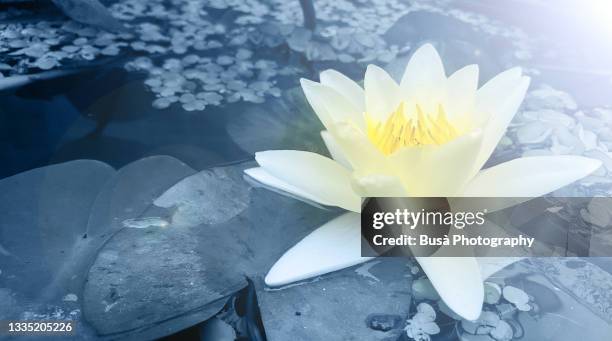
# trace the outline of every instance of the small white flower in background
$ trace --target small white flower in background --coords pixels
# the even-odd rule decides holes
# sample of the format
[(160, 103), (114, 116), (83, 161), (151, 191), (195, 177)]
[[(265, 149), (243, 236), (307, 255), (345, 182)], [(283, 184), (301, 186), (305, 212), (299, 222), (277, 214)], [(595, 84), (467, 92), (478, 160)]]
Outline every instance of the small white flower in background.
[(513, 339), (514, 335), (514, 331), (510, 324), (506, 321), (501, 319), (495, 312), (484, 310), (481, 314), (479, 318), (475, 321), (461, 320), (461, 328), (463, 332), (473, 335), (490, 335), (494, 340), (501, 341), (509, 341)]
[(412, 318), (407, 321), (407, 325), (404, 329), (409, 337), (417, 341), (430, 341), (431, 339), (430, 335), (434, 335), (440, 332), (439, 326), (435, 323), (436, 315), (435, 311), (432, 306), (426, 303), (420, 303), (417, 307), (417, 313)]
[[(328, 70), (321, 73), (319, 83), (303, 79), (301, 83), (306, 97), (326, 129), (321, 135), (333, 159), (309, 152), (285, 150), (258, 152), (255, 159), (261, 167), (245, 170), (248, 175), (263, 184), (302, 199), (330, 206), (337, 206), (351, 211), (323, 225), (285, 253), (270, 270), (265, 280), (268, 285), (278, 286), (348, 267), (371, 259), (360, 256), (360, 209), (362, 197), (453, 197), (538, 197), (569, 184), (591, 173), (600, 166), (600, 161), (576, 156), (548, 156), (519, 158), (485, 169), (481, 169), (494, 150), (523, 100), (530, 81), (518, 67), (504, 71), (478, 89), (478, 66), (466, 66), (447, 77), (439, 55), (432, 45), (426, 44), (413, 53), (399, 85), (380, 67), (371, 65), (367, 68), (363, 88), (339, 72)], [(451, 309), (466, 319), (475, 320), (480, 314), (484, 297), (483, 276), (491, 273), (491, 267), (482, 272), (476, 259), (468, 257), (417, 257), (418, 261), (440, 296)]]

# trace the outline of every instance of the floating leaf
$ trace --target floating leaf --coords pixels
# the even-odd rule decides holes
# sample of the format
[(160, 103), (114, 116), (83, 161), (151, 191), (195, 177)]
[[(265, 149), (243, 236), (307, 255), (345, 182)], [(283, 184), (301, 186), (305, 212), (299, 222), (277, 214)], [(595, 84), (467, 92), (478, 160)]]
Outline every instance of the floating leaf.
[(524, 305), (518, 305), (516, 306), (518, 310), (523, 311), (530, 311), (532, 309), (531, 305), (527, 304), (522, 304)]
[(416, 300), (421, 300), (425, 299), (434, 300), (439, 300), (440, 296), (439, 295), (429, 280), (425, 278), (421, 278), (413, 281), (412, 284), (412, 292)]
[(498, 304), (496, 307), (502, 319), (507, 319), (512, 318), (515, 314), (517, 310), (517, 309), (514, 305), (506, 303), (501, 303), (503, 304)]
[(499, 316), (495, 313), (490, 311), (483, 311), (480, 316), (478, 320), (480, 324), (488, 326), (495, 327), (497, 326), (500, 320)]
[(168, 98), (159, 98), (155, 100), (154, 100), (152, 104), (152, 106), (156, 109), (165, 109), (169, 107), (172, 103)]
[(291, 49), (300, 52), (304, 52), (306, 49), (311, 39), (312, 35), (311, 31), (301, 27), (297, 27), (293, 32), (287, 41), (288, 44)]
[(224, 55), (217, 57), (217, 63), (224, 66), (232, 64), (234, 61), (234, 59), (232, 57)]
[(522, 290), (513, 286), (508, 285), (503, 288), (503, 297), (508, 301), (519, 307), (519, 306), (523, 307), (527, 304), (529, 300), (529, 296)]
[(29, 46), (11, 53), (11, 55), (25, 55), (30, 57), (39, 58), (43, 56), (49, 49), (49, 45), (41, 43), (36, 43)]
[(490, 333), (491, 337), (498, 341), (508, 341), (512, 340), (513, 336), (514, 333), (512, 328), (508, 323), (503, 320), (500, 320), (495, 327)]
[(480, 324), (474, 321), (464, 320), (466, 319), (462, 320), (461, 321), (461, 326), (464, 331), (470, 334), (476, 335), (475, 334), (477, 333), (478, 329), (480, 326)]
[(502, 293), (501, 287), (497, 284), (492, 282), (484, 282), (485, 296), (484, 301), (488, 304), (496, 304), (498, 303)]
[(109, 56), (115, 56), (119, 54), (120, 50), (117, 46), (118, 45), (112, 45), (106, 47), (100, 51), (101, 54)]

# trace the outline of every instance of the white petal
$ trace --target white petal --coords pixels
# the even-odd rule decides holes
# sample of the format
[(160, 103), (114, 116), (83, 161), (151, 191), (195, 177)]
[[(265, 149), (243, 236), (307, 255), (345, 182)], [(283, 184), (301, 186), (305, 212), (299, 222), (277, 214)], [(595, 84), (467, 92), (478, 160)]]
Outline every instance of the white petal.
[(517, 85), (520, 81), (522, 75), (522, 71), (520, 67), (515, 67), (502, 72), (491, 79), (486, 83), (477, 91), (476, 106), (476, 113), (478, 116), (478, 122), (483, 125), (491, 116), (495, 114), (498, 107)]
[(361, 244), (360, 215), (356, 213), (346, 213), (332, 220), (318, 228), (286, 252), (272, 267), (265, 278), (265, 283), (270, 286), (280, 286), (317, 276), (365, 262), (372, 258), (366, 257), (361, 257)]
[(348, 169), (353, 169), (340, 147), (337, 143), (334, 138), (329, 132), (324, 130), (325, 131), (321, 131), (321, 136), (329, 152), (333, 159)]
[(375, 65), (368, 65), (366, 72), (364, 81), (366, 109), (367, 113), (381, 121), (385, 121), (388, 116), (398, 107), (401, 100), (399, 87), (397, 84), (386, 71)]
[[(502, 95), (500, 93), (497, 97), (500, 101), (492, 113), (485, 126), (484, 131), (484, 136), (481, 150), (480, 150), (474, 171), (474, 175), (484, 165), (505, 133), (508, 126), (515, 115), (523, 100), (530, 82), (530, 77), (521, 77), (515, 84), (514, 88), (506, 88), (506, 92)], [(477, 95), (477, 101), (482, 95), (479, 91)]]
[(255, 160), (271, 175), (320, 199), (320, 203), (326, 205), (332, 205), (356, 212), (360, 212), (361, 200), (353, 191), (350, 183), (351, 179), (349, 171), (335, 161), (315, 153), (301, 151), (280, 150), (260, 152), (256, 153)]
[(261, 167), (257, 167), (248, 169), (243, 172), (258, 183), (272, 190), (281, 194), (286, 195), (313, 205), (318, 206), (325, 201), (324, 199), (316, 196), (288, 183), (281, 180), (273, 176)]
[[(518, 248), (512, 250), (512, 254), (506, 257), (487, 257), (486, 254), (492, 255), (496, 252), (486, 248), (484, 253), (480, 252), (476, 253), (480, 255), (476, 259), (480, 269), (481, 275), (483, 281), (487, 280), (490, 276), (501, 270), (507, 266), (524, 258), (524, 256), (529, 254), (528, 251)], [(483, 230), (482, 237), (513, 237), (512, 233), (499, 225), (487, 219), (482, 227)], [(469, 210), (479, 211), (486, 207), (488, 203), (485, 201), (483, 206), (475, 207)], [(474, 198), (478, 201), (479, 198)], [(486, 197), (481, 199), (486, 200)], [(470, 201), (472, 199), (466, 199)]]
[(472, 171), (483, 136), (482, 132), (475, 131), (442, 145), (427, 145), (416, 147), (407, 147), (399, 150), (389, 156), (389, 161), (396, 173), (402, 177), (402, 181), (407, 187), (407, 191), (413, 196), (454, 196), (460, 194), (463, 187), (472, 177)]
[(588, 175), (600, 167), (601, 161), (578, 156), (543, 156), (541, 157), (528, 157), (515, 159), (483, 170), (466, 186), (463, 196), (474, 197), (526, 197), (531, 198), (538, 197), (556, 190)]
[(301, 85), (307, 99), (315, 112), (325, 127), (329, 128), (333, 122), (338, 122), (349, 121), (353, 122), (364, 130), (365, 124), (362, 111), (357, 108), (352, 102), (348, 100), (342, 95), (335, 90), (322, 84), (305, 79), (301, 79)]
[(362, 114), (365, 110), (365, 104), (364, 91), (361, 86), (340, 72), (331, 69), (323, 71), (320, 75), (321, 84), (328, 86), (342, 95), (354, 105)]
[(349, 162), (353, 169), (369, 173), (384, 173), (390, 171), (387, 160), (384, 156), (370, 141), (363, 131), (360, 130), (356, 125), (344, 122), (336, 124), (328, 130), (342, 151), (343, 154)]
[(400, 84), (402, 95), (409, 100), (418, 103), (427, 112), (435, 112), (439, 104), (442, 103), (444, 94), (444, 86), (446, 79), (445, 73), (442, 61), (436, 49), (430, 44), (425, 44), (418, 49), (412, 56), (406, 68)]
[(353, 186), (356, 192), (362, 197), (405, 197), (410, 195), (405, 189), (404, 186), (399, 177), (385, 174), (374, 174), (360, 175), (357, 173), (353, 173)]
[(484, 289), (479, 267), (475, 258), (471, 257), (415, 257), (442, 299), (450, 309), (462, 317), (469, 320), (474, 320), (478, 318), (481, 312), (484, 299)]
[(476, 92), (478, 84), (478, 80), (479, 70), (476, 64), (466, 66), (458, 70), (450, 76), (447, 81), (446, 100), (444, 108), (452, 122), (458, 118), (467, 116), (470, 117), (473, 115)]

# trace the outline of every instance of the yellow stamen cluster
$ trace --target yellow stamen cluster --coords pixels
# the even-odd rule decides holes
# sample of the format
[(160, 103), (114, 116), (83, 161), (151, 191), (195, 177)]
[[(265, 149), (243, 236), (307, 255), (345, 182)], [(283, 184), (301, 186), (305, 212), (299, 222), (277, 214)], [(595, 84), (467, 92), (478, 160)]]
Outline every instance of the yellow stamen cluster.
[(433, 144), (438, 145), (446, 143), (456, 138), (459, 134), (457, 130), (448, 120), (442, 106), (439, 106), (437, 115), (426, 115), (417, 104), (415, 108), (415, 112), (410, 115), (406, 115), (404, 102), (401, 102), (396, 110), (389, 116), (385, 122), (382, 122), (373, 118), (366, 112), (366, 116), (367, 135), (371, 141), (383, 154), (388, 155), (403, 147), (412, 146), (430, 145)]

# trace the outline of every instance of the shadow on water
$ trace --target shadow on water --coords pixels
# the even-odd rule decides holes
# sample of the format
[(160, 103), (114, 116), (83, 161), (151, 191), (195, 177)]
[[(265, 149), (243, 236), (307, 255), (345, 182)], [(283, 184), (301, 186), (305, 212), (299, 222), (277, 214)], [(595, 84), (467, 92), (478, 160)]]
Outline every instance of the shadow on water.
[(118, 168), (130, 162), (149, 155), (164, 154), (173, 156), (198, 169), (245, 159), (249, 156), (233, 143), (224, 130), (228, 113), (237, 111), (240, 104), (221, 107), (207, 107), (204, 111), (187, 112), (176, 106), (163, 110), (158, 110), (151, 107), (153, 96), (145, 87), (142, 75), (130, 73), (119, 67), (109, 66), (65, 77), (33, 83), (17, 90), (0, 94), (0, 159), (3, 166), (0, 170), (0, 178), (49, 164), (78, 159), (93, 159), (102, 161)]
[[(248, 286), (233, 295), (220, 313), (211, 319), (163, 338), (159, 341), (192, 340), (213, 341), (234, 339), (237, 341), (266, 341), (267, 339), (259, 308), (254, 283), (247, 277)], [(229, 332), (210, 323), (212, 319), (235, 331)]]

